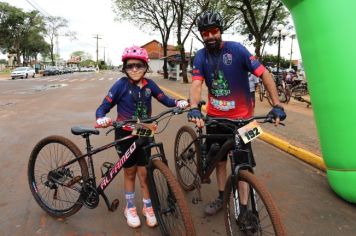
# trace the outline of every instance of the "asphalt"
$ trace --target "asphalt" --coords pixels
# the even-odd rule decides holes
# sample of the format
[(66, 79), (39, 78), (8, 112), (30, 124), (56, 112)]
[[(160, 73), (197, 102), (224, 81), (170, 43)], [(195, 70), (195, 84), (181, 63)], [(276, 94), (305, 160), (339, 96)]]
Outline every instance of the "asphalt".
[[(317, 168), (323, 171), (327, 171), (323, 160), (312, 107), (307, 104), (291, 98), (290, 102), (283, 105), (287, 114), (287, 119), (283, 122), (285, 126), (280, 126), (276, 127), (270, 124), (263, 124), (261, 125), (264, 132), (259, 138), (264, 141)], [(170, 79), (163, 79), (163, 76), (156, 73), (148, 73), (146, 77), (153, 79), (167, 93), (176, 98), (187, 99), (189, 96), (190, 83), (186, 84), (181, 81), (183, 80), (178, 81)], [(266, 99), (261, 102), (256, 93), (256, 100), (255, 115), (261, 115), (266, 114), (271, 109)], [(207, 91), (206, 86), (203, 86), (203, 99), (207, 101)], [(0, 74), (0, 80), (8, 80), (9, 76)], [(310, 96), (303, 97), (303, 98), (310, 101)], [(189, 82), (191, 81), (189, 77)]]
[[(307, 104), (291, 98), (290, 102), (283, 105), (287, 114), (287, 119), (283, 122), (284, 125), (276, 127), (270, 124), (262, 124), (262, 129), (264, 132), (259, 138), (264, 141), (317, 168), (323, 171), (327, 171), (322, 156), (321, 149), (312, 107)], [(153, 74), (148, 74), (148, 78), (155, 80), (161, 87), (166, 92), (172, 96), (179, 98), (185, 99), (189, 97), (190, 83), (186, 84), (181, 81), (162, 79), (164, 78), (160, 75), (152, 73)], [(261, 102), (256, 94), (256, 100), (255, 115), (266, 115), (271, 108), (266, 99)], [(204, 86), (202, 99), (207, 100), (207, 91), (206, 86)], [(309, 95), (302, 98), (310, 101)]]

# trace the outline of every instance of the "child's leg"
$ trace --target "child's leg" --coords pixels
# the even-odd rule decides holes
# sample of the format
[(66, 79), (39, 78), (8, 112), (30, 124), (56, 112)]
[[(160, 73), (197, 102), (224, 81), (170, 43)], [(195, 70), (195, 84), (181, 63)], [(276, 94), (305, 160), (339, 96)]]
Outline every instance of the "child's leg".
[(137, 169), (136, 165), (128, 168), (124, 168), (124, 184), (125, 196), (127, 203), (127, 207), (130, 208), (134, 207), (135, 206), (134, 201), (135, 184), (135, 180)]
[(151, 201), (148, 188), (148, 184), (147, 171), (145, 166), (138, 166), (137, 168), (137, 172), (140, 182), (141, 189), (143, 197), (143, 201), (144, 205), (142, 212), (143, 214), (146, 218), (146, 224), (150, 227), (154, 227), (157, 225), (157, 221), (153, 210)]

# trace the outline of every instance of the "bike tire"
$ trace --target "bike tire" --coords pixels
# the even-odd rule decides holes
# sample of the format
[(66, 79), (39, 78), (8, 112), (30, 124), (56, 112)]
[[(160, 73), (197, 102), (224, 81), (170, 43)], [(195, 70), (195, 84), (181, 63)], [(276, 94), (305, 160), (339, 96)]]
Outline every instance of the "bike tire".
[[(51, 216), (59, 218), (68, 217), (74, 214), (81, 209), (82, 205), (81, 200), (81, 193), (68, 187), (50, 181), (50, 171), (67, 162), (71, 159), (81, 156), (82, 154), (78, 147), (73, 142), (66, 138), (59, 136), (50, 136), (43, 139), (36, 144), (30, 155), (28, 166), (28, 179), (31, 192), (36, 201), (41, 208)], [(69, 180), (68, 183), (76, 178), (76, 183), (78, 183), (80, 179), (88, 179), (88, 168), (85, 159), (80, 159), (65, 169), (66, 173), (61, 176), (61, 180), (65, 177), (65, 181)], [(61, 198), (63, 193), (63, 198), (73, 198), (69, 200)], [(46, 197), (52, 197), (52, 199), (46, 200)], [(42, 170), (43, 174), (39, 174)], [(72, 179), (69, 178), (71, 174)]]
[(280, 102), (285, 103), (288, 101), (288, 95), (287, 95), (285, 90), (282, 86), (278, 86), (277, 88), (278, 96)]
[(171, 171), (166, 164), (157, 159), (152, 161), (153, 167), (148, 169), (149, 189), (153, 207), (160, 229), (162, 235), (166, 236), (181, 235), (192, 236), (196, 235), (192, 218), (184, 195), (176, 179)]
[(200, 153), (199, 143), (197, 141), (184, 153), (182, 153), (188, 146), (192, 141), (197, 139), (197, 135), (195, 131), (189, 126), (182, 126), (178, 131), (175, 138), (174, 151), (174, 160), (177, 179), (183, 190), (187, 191), (191, 191), (196, 188), (195, 184), (198, 177), (198, 170), (201, 156)]
[[(234, 195), (232, 193), (233, 189), (238, 189), (239, 186), (237, 182), (235, 184), (236, 188), (233, 188), (232, 183), (232, 177), (230, 176), (225, 186), (223, 203), (224, 211), (224, 218), (227, 235), (264, 235), (264, 234), (281, 236), (286, 234), (286, 232), (277, 208), (272, 199), (270, 194), (254, 174), (246, 170), (239, 171), (239, 180), (242, 181), (247, 182), (250, 187), (250, 190), (248, 196), (248, 209), (251, 213), (251, 215), (248, 222), (249, 227), (243, 228), (238, 222), (238, 217), (236, 220), (236, 215), (238, 210), (234, 203), (235, 202)], [(253, 195), (256, 204), (251, 204), (252, 200), (251, 201)], [(251, 192), (251, 188), (255, 190)]]

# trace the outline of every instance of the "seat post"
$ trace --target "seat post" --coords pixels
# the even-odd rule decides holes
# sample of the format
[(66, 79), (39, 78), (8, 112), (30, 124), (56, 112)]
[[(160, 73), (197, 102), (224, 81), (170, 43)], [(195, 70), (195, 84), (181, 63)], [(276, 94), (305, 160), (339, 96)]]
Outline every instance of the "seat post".
[(81, 135), (83, 136), (81, 137), (85, 138), (86, 142), (86, 150), (88, 154), (92, 149), (93, 147), (91, 145), (90, 140), (89, 138), (90, 134), (86, 133)]

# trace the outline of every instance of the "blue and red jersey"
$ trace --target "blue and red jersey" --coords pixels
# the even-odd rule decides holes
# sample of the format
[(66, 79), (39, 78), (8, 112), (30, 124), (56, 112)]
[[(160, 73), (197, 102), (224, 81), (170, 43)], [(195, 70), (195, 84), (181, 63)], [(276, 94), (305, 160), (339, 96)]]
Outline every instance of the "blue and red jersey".
[(145, 119), (150, 117), (152, 112), (152, 96), (158, 100), (161, 103), (168, 107), (172, 107), (176, 106), (176, 100), (169, 97), (160, 89), (156, 83), (149, 79), (144, 78), (142, 88), (133, 83), (130, 79), (126, 77), (122, 77), (111, 87), (108, 93), (101, 104), (96, 111), (96, 119), (103, 117), (116, 105), (117, 107), (117, 119), (118, 121), (135, 118)]
[(243, 46), (238, 42), (225, 41), (220, 52), (215, 55), (210, 53), (204, 48), (199, 50), (195, 57), (193, 65), (193, 75), (192, 80), (201, 80), (206, 83), (209, 92), (208, 97), (207, 114), (211, 116), (217, 116), (229, 118), (247, 118), (253, 115), (253, 108), (252, 99), (249, 87), (248, 72), (253, 73), (255, 76), (260, 77), (266, 68)]

